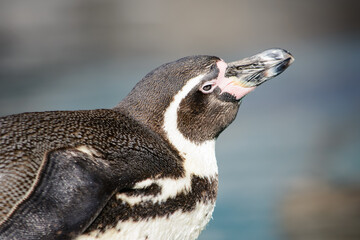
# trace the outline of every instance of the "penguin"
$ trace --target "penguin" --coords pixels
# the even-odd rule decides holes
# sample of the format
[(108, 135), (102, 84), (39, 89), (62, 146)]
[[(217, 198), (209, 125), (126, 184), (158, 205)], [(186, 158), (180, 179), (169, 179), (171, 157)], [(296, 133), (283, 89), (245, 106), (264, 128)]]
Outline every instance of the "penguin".
[(243, 98), (261, 84), (283, 72), (295, 60), (290, 53), (282, 49), (270, 49), (253, 56), (227, 64), (219, 57), (200, 55), (186, 57), (160, 66), (145, 76), (119, 104), (112, 109), (34, 112), (11, 115), (0, 118), (0, 239), (74, 239), (78, 240), (117, 239), (125, 240), (196, 239), (211, 218), (217, 196), (218, 180), (218, 168), (215, 155), (215, 141), (219, 135), (235, 118)]

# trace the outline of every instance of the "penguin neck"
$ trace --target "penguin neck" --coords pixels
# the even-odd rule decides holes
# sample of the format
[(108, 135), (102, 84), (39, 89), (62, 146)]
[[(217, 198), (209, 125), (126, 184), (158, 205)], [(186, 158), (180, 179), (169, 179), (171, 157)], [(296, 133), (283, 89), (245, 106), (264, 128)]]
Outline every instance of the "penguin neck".
[(131, 118), (139, 122), (159, 135), (163, 138), (166, 138), (166, 134), (164, 132), (162, 128), (165, 110), (160, 107), (160, 103), (153, 102), (155, 100), (141, 99), (138, 98), (137, 94), (131, 93), (123, 99), (113, 110), (123, 112)]

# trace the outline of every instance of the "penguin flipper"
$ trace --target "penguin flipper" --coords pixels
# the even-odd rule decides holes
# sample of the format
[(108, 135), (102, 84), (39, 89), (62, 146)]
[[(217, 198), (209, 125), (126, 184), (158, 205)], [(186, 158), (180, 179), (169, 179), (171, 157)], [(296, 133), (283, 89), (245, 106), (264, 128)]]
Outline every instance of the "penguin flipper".
[(110, 179), (109, 171), (106, 171), (107, 165), (101, 161), (97, 161), (90, 155), (75, 149), (65, 149), (61, 150), (56, 150), (48, 153), (46, 161), (34, 190), (23, 202), (18, 205), (16, 209), (11, 215), (0, 227), (0, 239), (70, 239), (76, 236), (87, 228), (96, 217), (112, 195), (115, 189)]

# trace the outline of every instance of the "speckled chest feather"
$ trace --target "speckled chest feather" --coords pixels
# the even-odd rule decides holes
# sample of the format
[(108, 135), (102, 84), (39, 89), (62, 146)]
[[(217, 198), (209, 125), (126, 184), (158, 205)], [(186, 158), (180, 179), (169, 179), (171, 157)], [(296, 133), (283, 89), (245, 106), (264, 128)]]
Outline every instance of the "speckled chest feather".
[[(217, 190), (217, 178), (201, 178), (193, 175), (190, 179), (182, 179), (174, 180), (168, 179), (146, 180), (137, 184), (136, 189), (124, 192), (118, 192), (109, 202), (101, 214), (82, 236), (77, 238), (78, 240), (103, 239), (154, 239), (196, 239), (210, 219), (214, 209)], [(190, 189), (183, 183), (190, 180)]]

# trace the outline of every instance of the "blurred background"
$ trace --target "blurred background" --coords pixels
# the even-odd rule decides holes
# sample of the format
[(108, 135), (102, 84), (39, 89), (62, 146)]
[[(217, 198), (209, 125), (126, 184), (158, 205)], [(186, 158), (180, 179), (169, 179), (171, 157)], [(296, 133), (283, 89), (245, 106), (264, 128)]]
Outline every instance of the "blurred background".
[(244, 99), (236, 121), (219, 137), (217, 144), (217, 155), (220, 178), (219, 195), (212, 221), (200, 237), (201, 240), (243, 239), (252, 240), (266, 239), (271, 240), (335, 240), (360, 239), (360, 13), (360, 1), (335, 1), (307, 0), (299, 1), (277, 0), (215, 0), (179, 1), (155, 0), (1, 0), (0, 5), (0, 116), (29, 111), (64, 110), (111, 108), (119, 102), (145, 74), (161, 64), (189, 55), (200, 54), (216, 55), (227, 61), (237, 60), (257, 53), (268, 48), (279, 47), (289, 50), (297, 60), (285, 73), (263, 85)]

